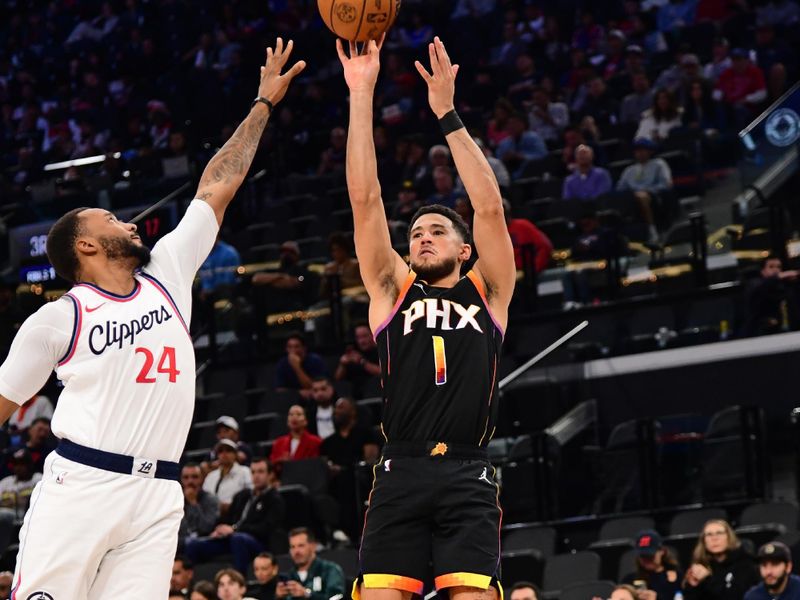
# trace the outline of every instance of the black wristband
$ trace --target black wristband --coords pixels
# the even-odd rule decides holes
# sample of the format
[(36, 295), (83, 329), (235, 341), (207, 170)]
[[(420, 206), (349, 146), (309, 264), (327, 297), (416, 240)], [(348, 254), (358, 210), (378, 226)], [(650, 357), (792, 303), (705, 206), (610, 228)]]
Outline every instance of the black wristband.
[(453, 132), (465, 127), (455, 109), (454, 109), (449, 112), (439, 119), (439, 124), (443, 134), (446, 136)]
[(269, 111), (270, 116), (274, 109), (272, 102), (266, 98), (261, 96), (257, 96), (251, 104), (251, 109), (259, 102), (260, 102), (266, 105)]

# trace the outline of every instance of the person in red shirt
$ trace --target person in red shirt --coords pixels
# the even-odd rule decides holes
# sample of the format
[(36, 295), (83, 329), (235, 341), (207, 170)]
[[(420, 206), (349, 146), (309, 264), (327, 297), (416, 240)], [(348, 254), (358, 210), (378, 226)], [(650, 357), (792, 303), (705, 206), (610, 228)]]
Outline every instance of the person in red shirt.
[(510, 202), (504, 198), (503, 203), (507, 226), (514, 250), (516, 269), (522, 269), (524, 257), (523, 247), (532, 246), (535, 250), (534, 268), (536, 273), (543, 271), (547, 267), (551, 260), (553, 245), (549, 238), (530, 221), (522, 218), (512, 218)]
[(298, 405), (292, 405), (289, 410), (287, 420), (289, 433), (276, 439), (271, 450), (270, 460), (277, 470), (287, 461), (318, 457), (320, 454), (321, 438), (307, 431), (307, 420), (304, 408)]
[(745, 107), (752, 109), (765, 100), (767, 96), (764, 74), (760, 68), (751, 62), (746, 50), (738, 48), (731, 51), (732, 66), (722, 72), (717, 82), (714, 97), (735, 108)]

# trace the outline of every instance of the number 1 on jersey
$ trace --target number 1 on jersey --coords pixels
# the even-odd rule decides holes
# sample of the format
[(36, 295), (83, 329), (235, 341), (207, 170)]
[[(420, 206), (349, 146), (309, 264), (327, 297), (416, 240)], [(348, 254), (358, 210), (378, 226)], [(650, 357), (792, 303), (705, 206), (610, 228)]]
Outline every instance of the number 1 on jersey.
[(441, 336), (432, 336), (435, 368), (435, 382), (437, 386), (446, 384), (447, 379), (447, 375), (446, 358), (444, 340)]

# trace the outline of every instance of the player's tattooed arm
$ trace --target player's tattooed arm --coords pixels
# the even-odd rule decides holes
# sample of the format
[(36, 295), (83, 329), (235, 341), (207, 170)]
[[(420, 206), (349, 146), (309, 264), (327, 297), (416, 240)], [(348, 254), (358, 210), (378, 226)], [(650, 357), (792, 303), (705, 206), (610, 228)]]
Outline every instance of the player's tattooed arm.
[[(270, 116), (271, 109), (263, 102), (255, 102), (248, 115), (221, 149), (209, 162), (201, 177), (196, 197), (206, 202), (214, 209), (218, 222), (222, 222), (225, 210), (243, 181), (250, 168), (262, 135)], [(261, 67), (261, 77), (257, 97), (268, 100), (274, 108), (283, 98), (292, 79), (302, 71), (307, 64), (302, 60), (293, 65), (286, 73), (280, 74), (289, 59), (294, 43), (290, 39), (285, 46), (282, 39), (278, 38), (274, 49), (267, 48), (265, 65)]]

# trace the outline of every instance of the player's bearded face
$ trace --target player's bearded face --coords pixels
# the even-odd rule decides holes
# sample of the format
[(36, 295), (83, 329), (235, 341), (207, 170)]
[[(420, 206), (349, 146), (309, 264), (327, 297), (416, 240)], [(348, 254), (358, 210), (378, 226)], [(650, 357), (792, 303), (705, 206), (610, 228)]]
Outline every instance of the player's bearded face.
[(151, 253), (149, 248), (142, 244), (136, 244), (129, 236), (103, 236), (98, 239), (109, 260), (117, 260), (126, 261), (132, 258), (136, 263), (134, 268), (138, 268), (146, 266), (150, 262)]
[(438, 281), (450, 275), (458, 266), (458, 260), (454, 257), (444, 257), (437, 259), (429, 255), (425, 255), (428, 257), (421, 260), (412, 260), (411, 267), (420, 279), (427, 281)]

